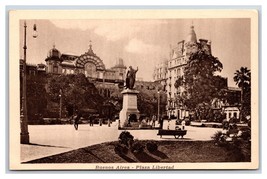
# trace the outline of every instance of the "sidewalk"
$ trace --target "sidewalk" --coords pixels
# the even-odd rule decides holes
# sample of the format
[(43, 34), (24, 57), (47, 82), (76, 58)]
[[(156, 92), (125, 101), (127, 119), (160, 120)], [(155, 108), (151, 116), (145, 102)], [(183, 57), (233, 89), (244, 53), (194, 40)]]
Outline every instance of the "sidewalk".
[[(117, 124), (113, 123), (110, 128), (106, 125), (101, 126), (95, 125), (92, 127), (87, 124), (79, 125), (79, 129), (76, 131), (72, 125), (29, 125), (30, 140), (31, 144), (27, 145), (21, 144), (21, 161), (24, 162), (57, 154), (88, 146), (106, 142), (114, 141), (118, 140), (119, 134), (123, 131), (117, 129)], [(217, 131), (222, 129), (206, 128), (202, 128), (196, 127), (186, 126), (187, 134), (183, 140), (210, 140), (212, 135)], [(158, 130), (130, 130), (130, 132), (134, 137), (135, 139), (144, 140), (178, 140), (171, 136), (165, 136), (161, 139), (157, 134)]]

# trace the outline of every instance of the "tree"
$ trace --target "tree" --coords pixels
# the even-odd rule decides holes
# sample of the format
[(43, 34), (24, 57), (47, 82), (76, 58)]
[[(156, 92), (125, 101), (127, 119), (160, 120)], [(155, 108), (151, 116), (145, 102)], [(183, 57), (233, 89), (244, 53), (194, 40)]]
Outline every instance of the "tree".
[(250, 115), (251, 111), (251, 73), (249, 69), (246, 68), (248, 67), (241, 67), (240, 70), (236, 70), (235, 75), (233, 78), (236, 83), (241, 90), (241, 99), (240, 116), (240, 121), (243, 120), (244, 120), (245, 115)]
[(185, 89), (187, 92), (187, 104), (189, 108), (194, 108), (200, 103), (210, 103), (213, 98), (217, 96), (219, 91), (224, 87), (223, 80), (220, 76), (216, 76), (215, 73), (221, 71), (223, 67), (221, 62), (210, 54), (206, 54), (205, 51), (199, 50), (198, 52), (191, 55), (189, 61), (185, 67), (184, 73), (185, 85)]
[[(138, 108), (141, 114), (146, 114), (144, 115), (151, 116), (157, 114), (158, 110), (158, 100), (160, 100), (160, 114), (162, 114), (165, 110), (165, 108), (167, 100), (167, 96), (165, 93), (161, 92), (160, 91), (159, 95), (157, 89), (140, 89), (138, 94), (137, 97)], [(159, 87), (158, 89), (160, 89)], [(158, 99), (159, 98), (161, 99)]]
[(28, 75), (27, 78), (27, 89), (26, 93), (27, 97), (27, 105), (29, 121), (30, 123), (33, 122), (38, 122), (38, 119), (45, 114), (47, 105), (47, 95), (45, 87), (46, 81), (46, 76), (40, 75)]
[(48, 88), (50, 99), (54, 102), (58, 103), (60, 99), (59, 94), (60, 96), (60, 89), (62, 92), (61, 97), (63, 106), (68, 110), (68, 114), (72, 114), (73, 111), (78, 110), (82, 110), (91, 109), (96, 110), (100, 112), (101, 111), (101, 107), (103, 104), (103, 99), (102, 99), (93, 83), (92, 83), (86, 78), (84, 74), (68, 74), (70, 75), (66, 75), (52, 76), (48, 84)]
[(210, 106), (212, 99), (220, 96), (220, 91), (226, 87), (227, 83), (226, 79), (216, 74), (216, 73), (222, 71), (223, 67), (222, 63), (215, 57), (205, 51), (200, 49), (195, 53), (191, 54), (188, 61), (184, 68), (184, 74), (183, 78), (178, 78), (175, 85), (176, 89), (180, 87), (184, 89), (182, 93), (177, 97), (180, 102), (182, 102), (182, 105), (186, 107), (190, 110), (195, 110), (202, 102), (206, 106)]

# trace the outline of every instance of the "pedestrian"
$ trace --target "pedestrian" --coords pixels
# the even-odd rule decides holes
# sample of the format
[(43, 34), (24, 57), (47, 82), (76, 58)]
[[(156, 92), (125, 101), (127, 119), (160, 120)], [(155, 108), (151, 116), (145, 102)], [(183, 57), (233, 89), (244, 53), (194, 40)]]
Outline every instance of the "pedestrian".
[(152, 117), (152, 127), (155, 127), (156, 116), (154, 114)]
[(79, 112), (78, 115), (77, 114), (74, 118), (74, 127), (77, 131), (78, 130), (78, 126), (80, 118), (81, 118), (81, 114)]
[(110, 119), (110, 118), (108, 118), (108, 127), (110, 127), (110, 122), (111, 124)]
[(89, 115), (89, 125), (92, 126), (93, 126), (93, 116), (91, 115)]
[(182, 124), (182, 130), (185, 130), (185, 120), (183, 120), (181, 124)]
[(99, 121), (99, 125), (102, 126), (102, 118), (100, 118)]
[(164, 129), (163, 128), (164, 119), (162, 118), (159, 119), (160, 129)]
[(95, 116), (93, 114), (92, 116), (92, 126), (94, 126), (95, 120)]

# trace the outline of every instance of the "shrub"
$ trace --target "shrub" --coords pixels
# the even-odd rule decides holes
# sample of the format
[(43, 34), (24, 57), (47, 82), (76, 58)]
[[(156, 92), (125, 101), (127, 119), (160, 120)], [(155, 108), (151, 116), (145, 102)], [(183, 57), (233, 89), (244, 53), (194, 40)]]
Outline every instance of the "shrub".
[(226, 144), (226, 140), (225, 135), (222, 135), (224, 134), (220, 131), (218, 131), (212, 136), (210, 137), (213, 139), (214, 143), (221, 146)]
[(149, 152), (153, 152), (157, 151), (158, 147), (158, 145), (154, 142), (150, 142), (146, 144), (146, 147)]
[(131, 147), (134, 137), (130, 134), (131, 133), (127, 131), (123, 131), (120, 135), (119, 138), (119, 142), (124, 145), (128, 147)]
[(228, 129), (230, 124), (229, 123), (228, 121), (224, 120), (222, 123), (223, 130), (224, 129)]
[(218, 128), (218, 125), (214, 124), (213, 123), (212, 128)]
[(191, 122), (190, 119), (185, 119), (185, 125), (188, 126), (192, 123)]
[(246, 141), (250, 140), (251, 138), (251, 132), (248, 128), (247, 130), (242, 131), (241, 138)]
[[(227, 151), (228, 152), (227, 156), (228, 160), (237, 162), (248, 161), (250, 160), (250, 143), (246, 142), (245, 141), (242, 137), (242, 134), (241, 137), (240, 137), (233, 135), (230, 137), (226, 137), (228, 136), (227, 133), (229, 133), (229, 131), (228, 130), (226, 134), (223, 134), (221, 131), (217, 131), (211, 138), (214, 140), (215, 144), (220, 145), (218, 146), (224, 147)], [(231, 139), (232, 140), (227, 140), (227, 139)], [(246, 135), (248, 134), (243, 134)]]
[(140, 141), (135, 140), (131, 148), (131, 151), (134, 153), (142, 153), (143, 152), (145, 147), (139, 142)]

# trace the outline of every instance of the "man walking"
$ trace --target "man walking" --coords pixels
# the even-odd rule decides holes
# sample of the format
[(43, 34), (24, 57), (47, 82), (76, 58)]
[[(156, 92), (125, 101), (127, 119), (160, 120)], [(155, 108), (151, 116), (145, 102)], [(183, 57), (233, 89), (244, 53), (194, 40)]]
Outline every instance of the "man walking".
[(81, 118), (81, 114), (79, 112), (78, 115), (77, 114), (74, 118), (74, 126), (75, 130), (78, 130), (78, 126), (80, 118)]

